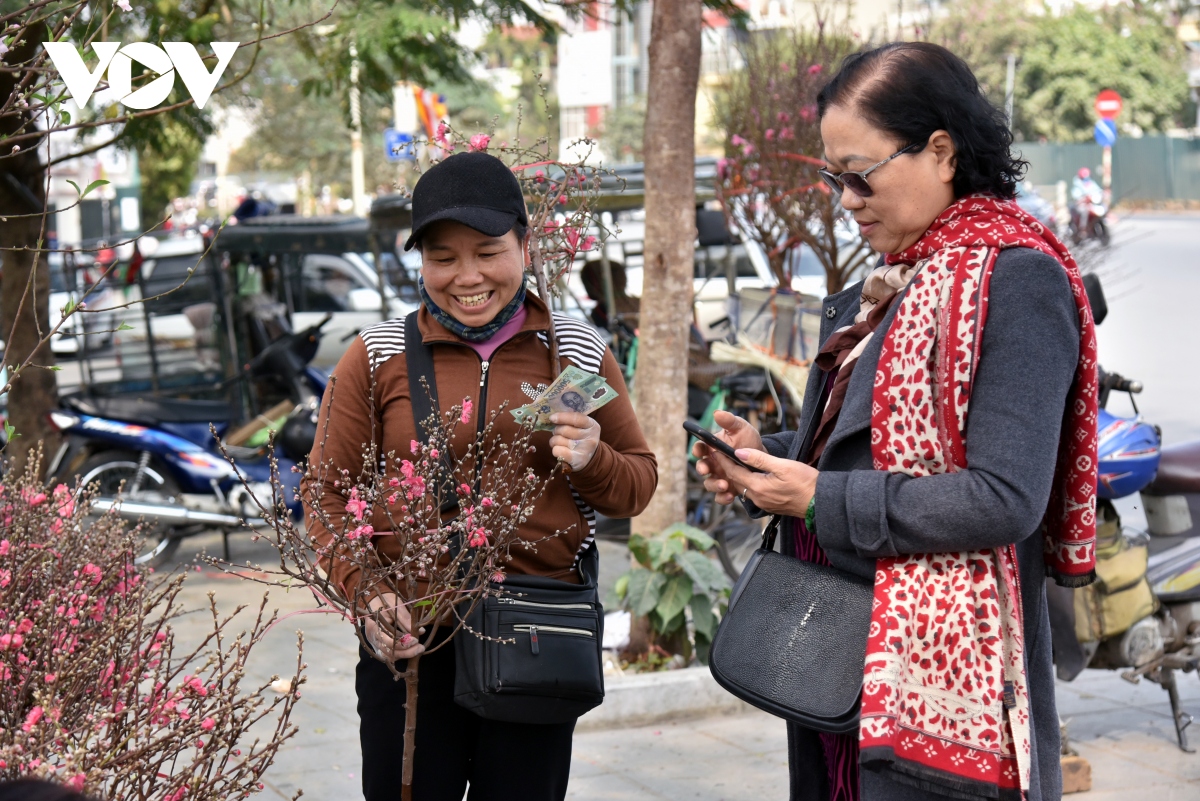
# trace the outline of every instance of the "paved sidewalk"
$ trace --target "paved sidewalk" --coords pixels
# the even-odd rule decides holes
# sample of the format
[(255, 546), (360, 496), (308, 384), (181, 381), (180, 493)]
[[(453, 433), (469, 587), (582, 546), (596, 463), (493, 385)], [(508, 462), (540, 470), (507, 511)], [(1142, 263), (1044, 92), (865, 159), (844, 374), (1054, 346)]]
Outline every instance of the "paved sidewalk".
[[(702, 801), (770, 801), (787, 797), (786, 742), (783, 722), (762, 712), (577, 734), (568, 799), (575, 801), (619, 801), (639, 799), (698, 799)], [(306, 798), (321, 801), (351, 801), (360, 797), (359, 756), (354, 688), (355, 642), (345, 623), (334, 615), (306, 614), (289, 618), (275, 628), (252, 656), (247, 682), (267, 681), (272, 674), (290, 675), (295, 662), (295, 631), (304, 630), (308, 681), (292, 718), (300, 733), (286, 745), (264, 779), (271, 798), (290, 798), (302, 787)], [(1073, 683), (1058, 685), (1059, 712), (1068, 720), (1072, 745), (1092, 763), (1093, 791), (1073, 798), (1089, 801), (1152, 799), (1156, 801), (1195, 801), (1200, 798), (1200, 754), (1184, 754), (1176, 746), (1166, 693), (1154, 684), (1131, 685), (1112, 673), (1090, 670)], [(208, 591), (214, 592), (221, 611), (229, 612), (238, 604), (257, 604), (264, 587), (220, 574), (208, 567), (188, 575), (183, 601), (191, 608), (206, 608)], [(312, 608), (311, 597), (305, 592), (272, 590), (270, 607), (285, 613)], [(1185, 708), (1200, 718), (1200, 683), (1195, 675), (1180, 676), (1180, 690)], [(233, 558), (265, 562), (271, 558), (270, 550), (235, 536)], [(190, 559), (203, 548), (219, 554), (219, 537), (203, 537), (181, 548), (180, 559)], [(204, 615), (183, 617), (178, 627), (183, 641), (203, 629)], [(1191, 730), (1193, 744), (1200, 746), (1200, 724)]]

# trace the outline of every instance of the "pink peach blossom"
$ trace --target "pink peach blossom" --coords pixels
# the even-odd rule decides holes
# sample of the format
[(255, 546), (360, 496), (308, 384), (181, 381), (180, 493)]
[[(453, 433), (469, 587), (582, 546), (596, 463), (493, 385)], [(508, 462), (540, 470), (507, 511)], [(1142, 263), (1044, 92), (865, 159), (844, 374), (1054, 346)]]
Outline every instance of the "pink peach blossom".
[(356, 487), (351, 489), (350, 498), (346, 503), (345, 507), (345, 511), (352, 514), (356, 520), (361, 521), (368, 507), (367, 501), (358, 498), (358, 488)]
[(352, 540), (364, 537), (370, 537), (374, 532), (373, 526), (369, 525), (362, 525), (347, 534), (347, 538)]
[(35, 706), (28, 713), (22, 727), (23, 731), (27, 733), (32, 731), (35, 726), (39, 723), (44, 716), (44, 710), (42, 706)]

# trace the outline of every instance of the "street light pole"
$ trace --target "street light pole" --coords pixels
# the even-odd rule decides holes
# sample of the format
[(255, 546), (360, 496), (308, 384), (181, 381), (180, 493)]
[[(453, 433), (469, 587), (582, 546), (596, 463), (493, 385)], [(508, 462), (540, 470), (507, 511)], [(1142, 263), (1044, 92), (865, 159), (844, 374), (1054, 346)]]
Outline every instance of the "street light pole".
[(351, 134), (351, 170), (353, 210), (356, 216), (365, 217), (368, 212), (365, 190), (364, 161), (362, 146), (362, 133), (360, 95), (358, 83), (359, 73), (359, 65), (356, 44), (352, 41), (350, 45), (351, 66), (350, 79), (350, 105), (352, 129)]
[(1009, 53), (1007, 59), (1005, 101), (1005, 109), (1008, 123), (1011, 130), (1013, 123), (1013, 104), (1015, 88), (1015, 74), (1016, 58), (1015, 54)]

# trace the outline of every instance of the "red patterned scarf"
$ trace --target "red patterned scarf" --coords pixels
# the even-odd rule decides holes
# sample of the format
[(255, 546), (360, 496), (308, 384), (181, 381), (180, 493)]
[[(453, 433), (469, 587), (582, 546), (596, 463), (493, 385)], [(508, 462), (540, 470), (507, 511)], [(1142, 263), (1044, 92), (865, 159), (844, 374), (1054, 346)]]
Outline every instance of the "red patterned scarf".
[[(862, 766), (887, 770), (898, 780), (948, 790), (965, 798), (1020, 799), (1029, 787), (1031, 742), (1020, 589), (1015, 546), (971, 552), (911, 555), (877, 560), (874, 606), (865, 668), (860, 739)], [(872, 448), (875, 468), (917, 477), (958, 471), (967, 468), (965, 438), (968, 406), (988, 309), (988, 286), (998, 252), (1008, 247), (1028, 247), (1047, 253), (1063, 265), (1073, 290), (1081, 328), (1080, 358), (1066, 408), (1054, 484), (1044, 523), (1047, 572), (1066, 586), (1084, 586), (1094, 575), (1097, 389), (1096, 339), (1091, 313), (1077, 265), (1060, 240), (1014, 203), (983, 194), (960, 198), (937, 219), (918, 243), (888, 261), (916, 265), (916, 271), (883, 344), (873, 393)]]

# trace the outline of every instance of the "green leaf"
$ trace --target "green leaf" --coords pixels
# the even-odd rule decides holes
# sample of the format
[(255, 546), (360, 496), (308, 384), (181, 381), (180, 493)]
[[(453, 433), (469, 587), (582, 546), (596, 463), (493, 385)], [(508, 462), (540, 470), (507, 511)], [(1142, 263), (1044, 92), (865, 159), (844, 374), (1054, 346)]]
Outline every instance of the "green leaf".
[(630, 572), (625, 602), (625, 606), (635, 615), (644, 616), (656, 608), (667, 580), (665, 575), (641, 568), (636, 568)]
[(115, 331), (124, 331), (133, 330), (132, 326), (124, 322), (123, 321)]
[(686, 574), (690, 577), (697, 587), (705, 591), (719, 592), (730, 587), (729, 579), (721, 567), (713, 560), (698, 551), (686, 551), (675, 556), (675, 561)]
[(651, 542), (650, 550), (651, 558), (651, 568), (657, 570), (673, 560), (676, 555), (684, 552), (686, 546), (682, 539), (656, 539)]
[(5, 421), (4, 425), (4, 429), (6, 440), (11, 441), (16, 435), (15, 431), (15, 427), (9, 422)]
[[(682, 612), (671, 618), (664, 621), (660, 618), (655, 621), (656, 631), (661, 635), (668, 636), (682, 628), (685, 622), (685, 617)], [(657, 617), (657, 611), (654, 616)]]
[(107, 180), (102, 179), (98, 179), (88, 184), (81, 194), (81, 198), (84, 197), (94, 189), (111, 183)]
[(62, 310), (62, 317), (65, 318), (71, 314), (75, 309), (77, 305), (76, 300), (70, 299), (72, 300), (68, 300)]
[(695, 592), (691, 579), (684, 575), (675, 575), (668, 579), (656, 606), (655, 610), (664, 621), (669, 621), (682, 612)]
[(691, 543), (693, 547), (703, 551), (714, 547), (716, 543), (707, 533), (700, 529), (685, 523), (677, 523), (670, 526), (662, 532), (662, 537), (681, 538)]
[(648, 550), (649, 542), (645, 537), (640, 534), (632, 534), (630, 538), (627, 546), (630, 552), (639, 563), (646, 567), (650, 567), (650, 559)]
[(430, 599), (424, 599), (413, 604), (413, 608), (419, 608), (427, 606), (432, 607), (434, 602)]
[(623, 599), (627, 593), (630, 577), (630, 572), (621, 575), (616, 581), (613, 590), (617, 598)]
[(71, 115), (68, 111), (64, 110), (58, 111), (60, 119), (62, 125), (69, 125), (72, 119)]
[(48, 369), (55, 372), (60, 371), (62, 370), (61, 366), (55, 365), (48, 367)]
[(72, 186), (76, 191), (81, 197), (82, 193), (78, 185), (73, 181), (69, 179), (66, 179), (66, 182)]
[(701, 637), (710, 642), (716, 630), (716, 618), (712, 608), (712, 600), (704, 594), (696, 594), (691, 598), (690, 603), (693, 624), (698, 642)]

